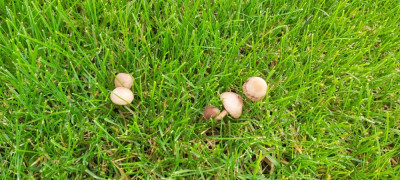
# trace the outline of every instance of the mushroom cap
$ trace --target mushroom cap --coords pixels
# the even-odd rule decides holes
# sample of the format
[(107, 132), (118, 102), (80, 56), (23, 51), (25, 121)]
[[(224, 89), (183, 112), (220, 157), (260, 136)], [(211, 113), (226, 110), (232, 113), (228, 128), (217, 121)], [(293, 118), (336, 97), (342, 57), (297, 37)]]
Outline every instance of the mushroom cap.
[(133, 83), (133, 79), (131, 75), (126, 73), (118, 73), (116, 76), (114, 81), (115, 87), (124, 87), (130, 89), (132, 87)]
[(218, 108), (210, 106), (206, 106), (203, 112), (203, 114), (204, 118), (208, 120), (208, 119), (216, 117), (220, 112), (220, 110)]
[(110, 97), (111, 101), (116, 104), (119, 105), (125, 105), (129, 104), (133, 101), (134, 97), (134, 96), (131, 90), (128, 89), (123, 87), (117, 87), (111, 92)]
[(266, 95), (267, 89), (267, 84), (263, 78), (259, 77), (251, 77), (247, 79), (247, 80), (243, 85), (243, 91), (247, 98), (251, 99), (252, 101), (256, 101), (260, 100)]
[(221, 94), (220, 95), (220, 99), (224, 100), (223, 101), (223, 105), (226, 111), (234, 118), (238, 118), (241, 116), (243, 107), (243, 101), (241, 96), (235, 93), (231, 92), (225, 92)]

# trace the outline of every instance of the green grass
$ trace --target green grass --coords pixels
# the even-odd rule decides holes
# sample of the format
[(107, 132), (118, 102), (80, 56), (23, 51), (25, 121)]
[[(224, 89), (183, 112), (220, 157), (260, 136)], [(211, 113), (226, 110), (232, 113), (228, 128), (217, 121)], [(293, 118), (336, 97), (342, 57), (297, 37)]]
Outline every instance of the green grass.
[[(232, 0), (211, 2), (207, 0), (177, 2), (172, 0), (150, 2), (146, 0), (128, 2), (116, 0), (59, 1), (55, 0), (0, 0), (0, 179), (50, 179), (117, 178), (224, 179), (288, 178), (311, 179), (400, 179), (400, 1), (258, 1), (237, 2)], [(266, 99), (255, 104), (245, 98), (244, 113), (239, 119), (226, 118), (221, 121), (203, 119), (201, 112), (206, 105), (222, 106), (218, 95), (225, 91), (233, 91), (243, 96), (242, 85), (250, 76), (263, 76), (269, 85)], [(132, 90), (136, 96), (131, 106), (115, 106), (108, 97), (114, 87), (113, 78), (116, 72), (130, 72), (135, 79)]]

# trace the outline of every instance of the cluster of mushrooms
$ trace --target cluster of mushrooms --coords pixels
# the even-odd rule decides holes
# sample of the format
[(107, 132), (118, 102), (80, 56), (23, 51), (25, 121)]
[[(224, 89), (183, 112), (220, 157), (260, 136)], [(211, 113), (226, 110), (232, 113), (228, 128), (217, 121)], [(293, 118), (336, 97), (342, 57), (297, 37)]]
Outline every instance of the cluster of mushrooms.
[[(223, 105), (225, 109), (221, 112), (218, 108), (211, 106), (206, 106), (203, 112), (203, 115), (205, 119), (215, 118), (216, 120), (220, 120), (224, 118), (228, 113), (234, 118), (238, 118), (241, 116), (243, 108), (243, 100), (241, 96), (233, 92), (225, 92), (220, 94), (220, 98), (223, 102)], [(267, 84), (263, 78), (259, 77), (249, 77), (243, 85), (243, 91), (246, 97), (254, 102), (263, 99), (266, 94), (267, 90)]]
[(118, 73), (115, 78), (114, 83), (116, 88), (111, 92), (110, 97), (111, 101), (115, 104), (120, 105), (127, 105), (131, 103), (133, 101), (134, 97), (133, 92), (129, 89), (132, 87), (133, 83), (133, 79), (131, 75), (126, 73)]
[[(243, 108), (243, 101), (242, 97), (238, 94), (233, 92), (225, 92), (220, 94), (220, 98), (223, 102), (223, 105), (225, 109), (221, 112), (218, 108), (211, 106), (206, 106), (204, 110), (203, 115), (205, 119), (215, 118), (216, 120), (220, 120), (224, 118), (228, 113), (234, 118), (238, 118), (241, 116)], [(133, 84), (133, 79), (131, 75), (126, 73), (118, 73), (115, 78), (114, 83), (116, 88), (111, 92), (110, 97), (111, 101), (115, 104), (120, 105), (128, 105), (133, 101), (134, 97), (133, 93), (130, 89)], [(254, 102), (262, 99), (266, 95), (267, 89), (267, 84), (263, 78), (259, 77), (249, 77), (243, 85), (243, 92), (245, 96)]]

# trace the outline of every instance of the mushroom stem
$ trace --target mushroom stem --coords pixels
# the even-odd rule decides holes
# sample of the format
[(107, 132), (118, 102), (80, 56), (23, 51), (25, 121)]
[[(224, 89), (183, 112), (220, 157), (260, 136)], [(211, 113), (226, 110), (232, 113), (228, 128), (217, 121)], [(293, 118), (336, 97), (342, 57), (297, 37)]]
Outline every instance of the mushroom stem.
[(219, 120), (220, 120), (224, 118), (228, 113), (226, 110), (224, 110), (214, 119)]

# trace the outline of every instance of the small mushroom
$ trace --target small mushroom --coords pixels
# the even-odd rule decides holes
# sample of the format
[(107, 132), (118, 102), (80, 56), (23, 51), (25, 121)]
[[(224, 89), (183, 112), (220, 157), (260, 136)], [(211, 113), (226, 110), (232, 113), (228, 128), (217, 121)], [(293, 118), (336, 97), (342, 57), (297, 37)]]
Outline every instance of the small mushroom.
[(210, 106), (206, 106), (203, 112), (203, 114), (204, 118), (208, 120), (208, 119), (216, 117), (220, 112), (220, 110), (218, 108)]
[(111, 92), (110, 97), (111, 101), (116, 104), (119, 105), (125, 105), (129, 104), (133, 101), (134, 97), (134, 96), (131, 90), (128, 89), (123, 87), (117, 87)]
[(267, 90), (267, 84), (263, 78), (259, 77), (251, 77), (247, 79), (247, 80), (243, 85), (243, 91), (247, 98), (251, 99), (253, 101), (258, 101), (262, 99), (266, 94)]
[(231, 92), (225, 92), (220, 95), (220, 99), (224, 100), (223, 101), (223, 105), (225, 109), (215, 118), (218, 120), (220, 120), (224, 118), (228, 113), (234, 118), (238, 118), (241, 116), (242, 112), (243, 105), (243, 101), (241, 96), (235, 93)]
[(115, 87), (124, 87), (130, 89), (132, 87), (133, 83), (133, 79), (131, 75), (126, 73), (118, 73), (116, 76), (114, 81)]

